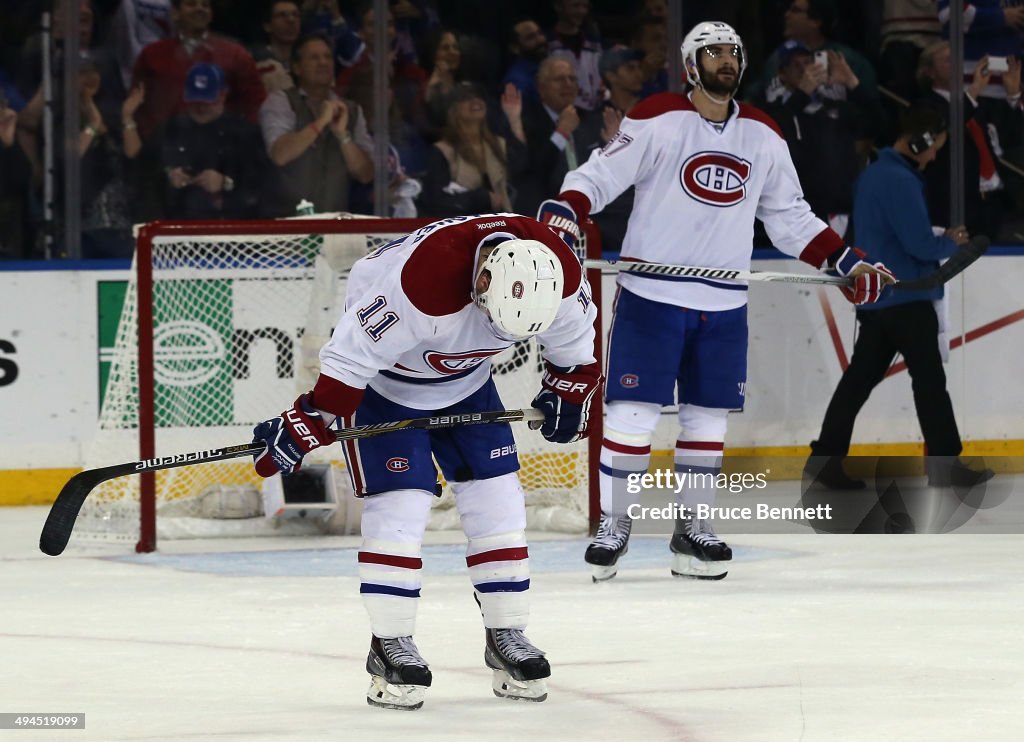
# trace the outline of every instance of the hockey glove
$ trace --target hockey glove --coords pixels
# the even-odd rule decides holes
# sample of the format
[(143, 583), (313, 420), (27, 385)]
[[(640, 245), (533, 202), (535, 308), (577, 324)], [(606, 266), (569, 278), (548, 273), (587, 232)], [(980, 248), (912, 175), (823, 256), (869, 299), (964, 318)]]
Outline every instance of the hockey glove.
[(264, 478), (279, 473), (290, 474), (299, 469), (304, 455), (317, 448), (333, 443), (335, 439), (327, 427), (321, 415), (309, 402), (311, 394), (307, 393), (299, 397), (291, 408), (281, 413), (278, 417), (258, 424), (254, 429), (254, 443), (262, 441), (266, 444), (266, 450), (254, 456), (256, 472)]
[(538, 210), (537, 220), (549, 227), (567, 244), (570, 249), (574, 249), (580, 238), (580, 231), (576, 213), (566, 201), (548, 199), (541, 203)]
[(542, 389), (532, 402), (532, 406), (544, 412), (546, 418), (539, 429), (546, 440), (559, 443), (570, 443), (588, 437), (590, 422), (589, 410), (593, 396), (600, 388), (602, 380), (598, 364), (562, 368), (546, 363), (546, 369), (542, 381)]
[(871, 263), (871, 259), (859, 248), (847, 247), (842, 252), (834, 267), (835, 272), (844, 277), (849, 276), (853, 277), (853, 286), (840, 288), (847, 300), (856, 305), (875, 303), (886, 294), (886, 288), (896, 282), (895, 276), (880, 262)]

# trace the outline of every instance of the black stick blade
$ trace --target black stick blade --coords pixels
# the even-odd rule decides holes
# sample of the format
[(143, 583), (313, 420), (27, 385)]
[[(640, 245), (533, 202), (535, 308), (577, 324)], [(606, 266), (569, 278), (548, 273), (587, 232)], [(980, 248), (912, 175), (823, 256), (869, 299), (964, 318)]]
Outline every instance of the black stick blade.
[(933, 273), (921, 278), (898, 282), (894, 287), (899, 290), (930, 290), (940, 287), (962, 272), (984, 254), (989, 249), (990, 241), (985, 235), (977, 235), (952, 256)]
[(110, 467), (106, 469), (93, 469), (83, 471), (75, 475), (65, 484), (51, 507), (40, 536), (40, 550), (50, 556), (58, 556), (63, 552), (69, 541), (78, 515), (89, 493), (101, 482), (110, 478), (109, 469), (119, 467)]

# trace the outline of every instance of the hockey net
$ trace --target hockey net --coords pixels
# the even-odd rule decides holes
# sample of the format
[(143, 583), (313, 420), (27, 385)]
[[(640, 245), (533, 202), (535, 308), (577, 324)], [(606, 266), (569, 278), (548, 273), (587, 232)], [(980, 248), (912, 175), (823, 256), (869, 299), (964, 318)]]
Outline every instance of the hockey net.
[[(284, 409), (298, 394), (311, 388), (319, 371), (318, 355), (342, 311), (348, 272), (354, 262), (376, 248), (427, 223), (424, 219), (313, 218), (240, 222), (156, 222), (140, 228), (131, 279), (128, 283), (113, 350), (96, 434), (86, 456), (86, 468), (164, 456), (249, 442), (254, 425)], [(75, 531), (91, 537), (137, 540), (137, 551), (151, 551), (159, 538), (210, 537), (294, 532), (257, 511), (261, 481), (246, 458), (118, 478), (102, 484), (90, 495)], [(568, 446), (549, 443), (536, 431), (514, 424), (531, 529), (584, 532), (597, 518), (596, 475), (591, 478), (589, 449), (600, 437)], [(527, 341), (495, 357), (493, 374), (506, 409), (528, 408), (540, 385), (541, 363), (536, 341)], [(305, 461), (332, 466), (341, 498), (352, 498), (340, 445), (314, 451)], [(430, 527), (443, 529), (459, 527), (449, 492), (436, 500)], [(599, 257), (598, 235), (588, 230), (584, 249)]]

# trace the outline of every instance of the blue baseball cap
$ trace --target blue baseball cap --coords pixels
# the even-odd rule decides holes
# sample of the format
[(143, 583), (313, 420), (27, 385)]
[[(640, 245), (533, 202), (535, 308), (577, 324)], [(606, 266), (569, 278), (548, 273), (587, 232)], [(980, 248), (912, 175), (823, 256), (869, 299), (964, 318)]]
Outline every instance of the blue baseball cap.
[(611, 72), (615, 71), (624, 64), (631, 61), (639, 61), (643, 59), (645, 55), (643, 51), (619, 45), (607, 50), (602, 53), (599, 59), (599, 73), (602, 77)]
[(777, 50), (778, 62), (778, 66), (782, 67), (789, 63), (792, 58), (798, 54), (802, 54), (810, 56), (812, 53), (808, 47), (799, 41), (791, 39), (784, 42)]
[(197, 63), (190, 68), (186, 77), (184, 96), (184, 102), (214, 102), (225, 87), (225, 79), (223, 70), (220, 66), (210, 63)]

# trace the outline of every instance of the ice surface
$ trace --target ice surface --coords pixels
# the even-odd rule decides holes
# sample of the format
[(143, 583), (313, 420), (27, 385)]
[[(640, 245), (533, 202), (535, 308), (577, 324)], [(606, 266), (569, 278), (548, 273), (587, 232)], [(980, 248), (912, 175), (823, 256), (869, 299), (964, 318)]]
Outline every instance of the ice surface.
[(434, 685), (421, 712), (387, 712), (366, 706), (368, 623), (359, 599), (354, 538), (328, 537), (165, 542), (157, 554), (137, 556), (118, 548), (72, 546), (61, 558), (44, 557), (36, 548), (46, 508), (7, 508), (0, 511), (0, 712), (85, 712), (86, 731), (0, 731), (0, 739), (63, 740), (558, 740), (1024, 740), (1024, 673), (1022, 535), (860, 536), (761, 534), (730, 537), (737, 554), (728, 577), (719, 583), (672, 579), (666, 538), (636, 536), (615, 580), (594, 586), (582, 561), (583, 538), (538, 537), (531, 540), (532, 620), (527, 635), (548, 654), (553, 670), (548, 701), (539, 705), (495, 699), (483, 660), (483, 634), (458, 542), (426, 546), (417, 642), (434, 671)]

